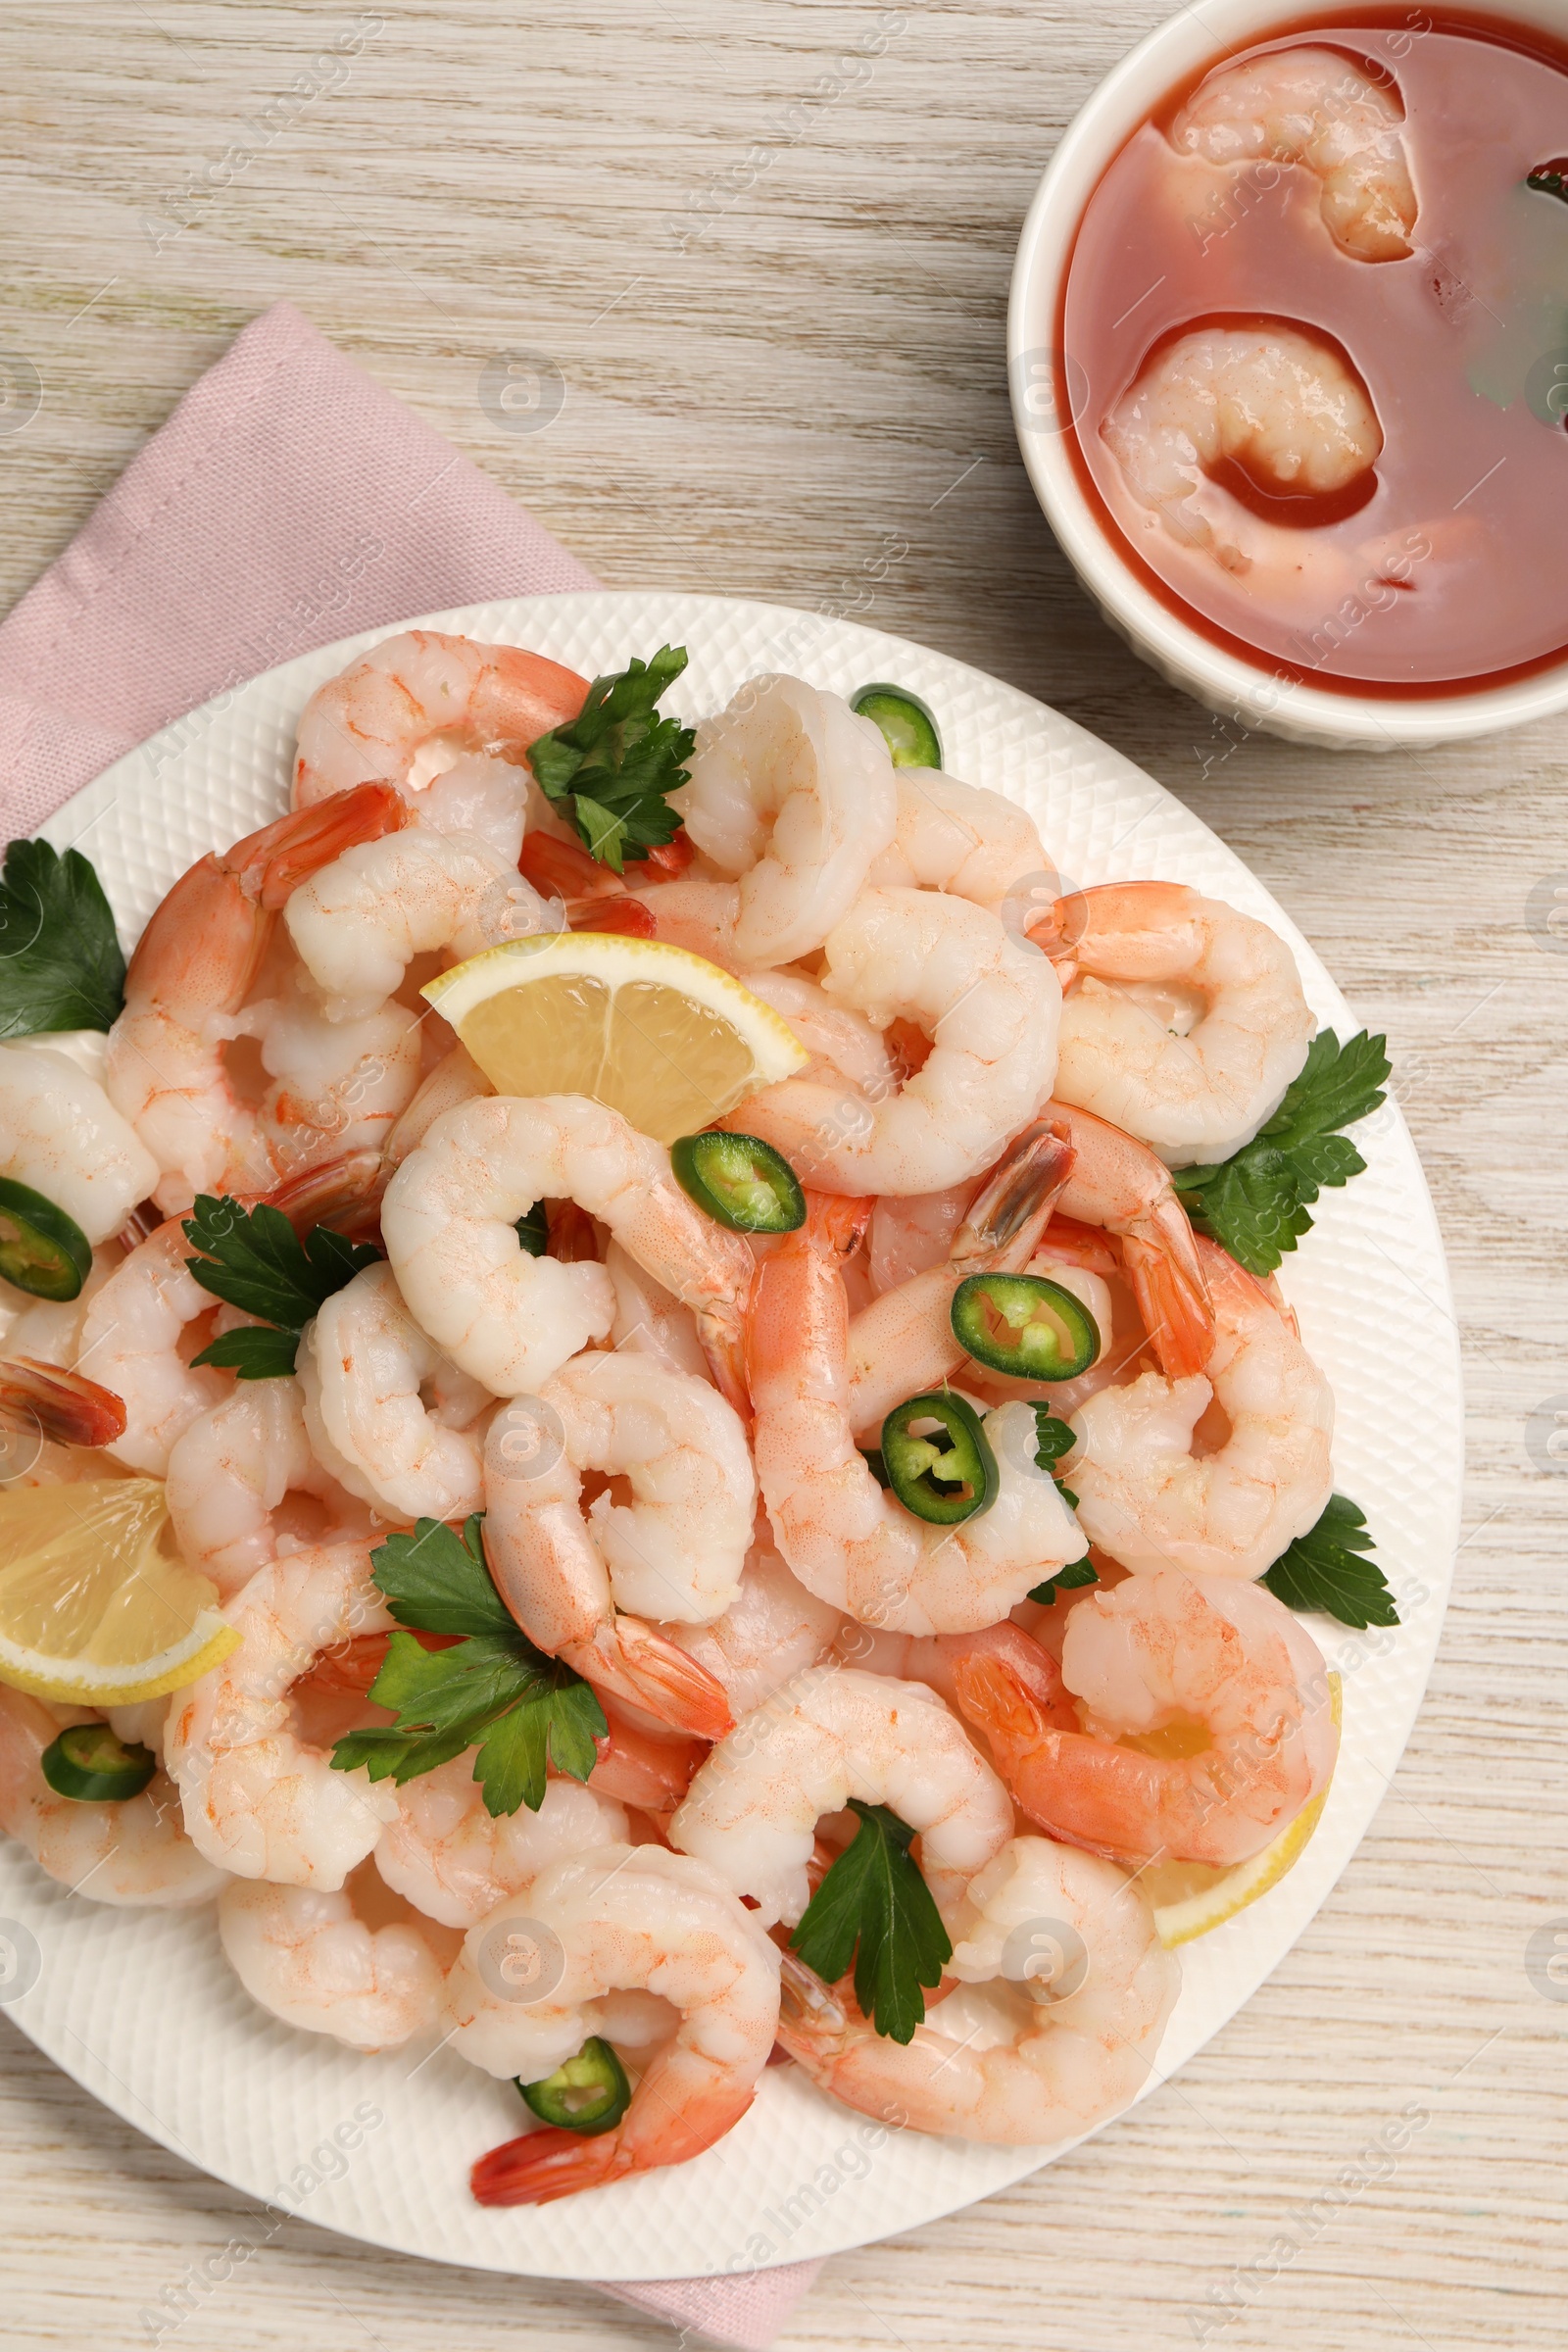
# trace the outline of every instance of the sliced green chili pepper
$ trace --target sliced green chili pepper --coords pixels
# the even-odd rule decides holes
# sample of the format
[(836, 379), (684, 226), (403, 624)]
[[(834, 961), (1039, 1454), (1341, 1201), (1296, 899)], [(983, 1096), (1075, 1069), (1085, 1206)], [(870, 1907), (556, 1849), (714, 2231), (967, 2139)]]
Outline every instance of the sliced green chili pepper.
[(951, 1328), (969, 1355), (986, 1366), (1013, 1376), (1051, 1382), (1068, 1381), (1090, 1368), (1101, 1351), (1099, 1325), (1080, 1299), (1062, 1286), (1044, 1277), (1019, 1273), (991, 1273), (969, 1277), (959, 1284), (951, 1302)]
[(536, 1259), (548, 1253), (549, 1230), (548, 1219), (544, 1201), (540, 1200), (522, 1217), (515, 1221), (515, 1230), (523, 1251)]
[(157, 1767), (156, 1755), (144, 1745), (122, 1742), (105, 1723), (97, 1722), (70, 1726), (43, 1751), (39, 1766), (49, 1787), (63, 1796), (80, 1801), (124, 1801), (138, 1794), (150, 1782)]
[(604, 2039), (592, 2037), (551, 2077), (531, 2083), (516, 2082), (528, 2108), (547, 2123), (591, 2136), (607, 2131), (619, 2123), (630, 2101), (632, 2088), (614, 2051)]
[(805, 1195), (792, 1167), (772, 1147), (756, 1137), (720, 1132), (707, 1132), (677, 1139), (671, 1148), (671, 1168), (679, 1183), (705, 1213), (730, 1230), (767, 1234), (786, 1233), (806, 1223)]
[(852, 698), (852, 710), (871, 719), (886, 738), (894, 767), (941, 768), (942, 749), (935, 718), (924, 703), (906, 690), (878, 681), (862, 688)]
[(50, 1301), (67, 1301), (78, 1296), (91, 1265), (91, 1245), (73, 1219), (43, 1196), (13, 1180), (0, 1178), (0, 1276), (17, 1288)]
[[(883, 1423), (880, 1449), (888, 1483), (899, 1500), (916, 1516), (934, 1525), (956, 1525), (992, 1507), (1001, 1485), (998, 1465), (979, 1417), (965, 1399), (947, 1392), (919, 1395), (895, 1407)], [(915, 1424), (934, 1422), (936, 1429), (917, 1430)]]

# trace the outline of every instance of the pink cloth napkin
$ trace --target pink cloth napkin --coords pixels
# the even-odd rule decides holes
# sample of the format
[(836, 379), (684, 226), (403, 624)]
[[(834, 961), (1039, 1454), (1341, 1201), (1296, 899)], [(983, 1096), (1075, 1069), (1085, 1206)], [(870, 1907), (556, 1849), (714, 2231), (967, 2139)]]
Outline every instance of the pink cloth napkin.
[[(0, 840), (31, 833), (62, 802), (120, 756), (189, 709), (290, 657), (357, 631), (465, 603), (596, 586), (595, 578), (493, 482), (337, 351), (286, 303), (261, 316), (182, 400), (72, 542), (0, 625)], [(819, 2271), (808, 2261), (747, 2275), (608, 2286), (605, 2291), (724, 2344), (762, 2352)]]

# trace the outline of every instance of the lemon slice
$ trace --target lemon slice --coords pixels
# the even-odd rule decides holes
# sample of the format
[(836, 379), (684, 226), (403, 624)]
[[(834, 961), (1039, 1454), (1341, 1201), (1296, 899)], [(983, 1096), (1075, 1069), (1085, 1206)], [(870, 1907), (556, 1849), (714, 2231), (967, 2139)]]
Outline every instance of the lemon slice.
[(431, 980), (420, 992), (449, 1023), (499, 1093), (513, 1096), (584, 1095), (619, 1111), (631, 1125), (664, 1145), (707, 1127), (750, 1094), (798, 1072), (809, 1058), (783, 1018), (714, 963), (671, 945), (609, 933), (564, 933), (497, 945)]
[[(1162, 1945), (1171, 1949), (1214, 1929), (1240, 1913), (1280, 1881), (1303, 1852), (1321, 1817), (1331, 1782), (1310, 1801), (1279, 1837), (1250, 1861), (1227, 1867), (1173, 1861), (1152, 1865), (1138, 1878), (1153, 1907), (1155, 1925)], [(1342, 1721), (1342, 1678), (1331, 1670), (1329, 1677), (1332, 1716), (1337, 1729)]]
[(0, 1680), (49, 1699), (104, 1706), (129, 1704), (164, 1694), (196, 1679), (235, 1646), (240, 1636), (220, 1612), (216, 1586), (181, 1560), (173, 1544), (162, 1482), (146, 1477), (17, 1490), (0, 1495)]

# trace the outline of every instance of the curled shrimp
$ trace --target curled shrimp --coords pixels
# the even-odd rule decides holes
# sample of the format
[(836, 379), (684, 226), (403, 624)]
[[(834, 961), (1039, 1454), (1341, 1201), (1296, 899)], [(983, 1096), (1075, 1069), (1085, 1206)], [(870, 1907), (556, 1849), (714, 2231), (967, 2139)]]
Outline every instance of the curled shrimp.
[[(1208, 1297), (1206, 1263), (1165, 1164), (1146, 1146), (1103, 1119), (1058, 1099), (1047, 1105), (1047, 1117), (1070, 1141), (1075, 1158), (1058, 1202), (1061, 1216), (1115, 1236), (1123, 1270), (1135, 1296), (1149, 1340), (1164, 1372), (1172, 1379), (1195, 1373), (1206, 1362), (1213, 1345), (1214, 1315)], [(1051, 1249), (1049, 1227), (1042, 1247)]]
[(932, 1041), (929, 1055), (898, 1090), (872, 1097), (833, 1073), (810, 1072), (768, 1087), (726, 1116), (725, 1126), (762, 1137), (787, 1156), (807, 1183), (846, 1195), (926, 1194), (978, 1175), (1041, 1107), (1054, 1075), (1061, 989), (1051, 963), (986, 909), (941, 893), (905, 889), (866, 889), (826, 940), (821, 984), (829, 997), (884, 1027), (902, 1018)]
[(353, 1019), (332, 1020), (300, 973), (293, 987), (274, 998), (249, 1004), (235, 1019), (236, 1030), (257, 1036), (261, 1062), (270, 1080), (256, 1112), (258, 1129), (272, 1165), (282, 1180), (335, 1162), (377, 1149), (417, 1089), (420, 1076), (420, 1035), (417, 1017), (397, 1003), (383, 1003)]
[(1128, 2106), (1142, 2088), (1180, 1986), (1179, 1963), (1159, 1942), (1150, 1903), (1118, 1868), (1095, 1856), (1028, 1835), (1013, 1838), (969, 1882), (946, 1975), (984, 1991), (978, 2002), (960, 1992), (945, 1999), (938, 2024), (922, 2023), (906, 2046), (873, 2033), (845, 1984), (830, 1989), (792, 1953), (783, 1957), (779, 2039), (818, 2087), (856, 2110), (884, 2117), (896, 2113), (916, 2130), (991, 2144), (1047, 2144), (1083, 2132)]
[(731, 1401), (744, 1402), (744, 1321), (755, 1263), (745, 1242), (707, 1219), (675, 1182), (666, 1152), (612, 1110), (580, 1096), (478, 1099), (443, 1114), (396, 1169), (384, 1197), (381, 1227), (400, 1289), (421, 1327), (461, 1365), (495, 1395), (511, 1396), (535, 1390), (588, 1344), (609, 1335), (615, 1309), (613, 1284), (602, 1264), (529, 1257), (518, 1243), (515, 1225), (541, 1199), (571, 1200), (605, 1225), (638, 1264), (694, 1312), (716, 1378)]
[(920, 1837), (920, 1866), (940, 1904), (948, 1905), (1013, 1834), (1012, 1810), (1005, 1788), (962, 1727), (927, 1687), (828, 1663), (800, 1673), (745, 1718), (701, 1766), (667, 1829), (672, 1844), (709, 1864), (739, 1894), (755, 1902), (763, 1925), (798, 1923), (806, 1908), (817, 1822), (844, 1809), (850, 1798), (888, 1806)]
[(460, 1519), (480, 1505), (479, 1436), (472, 1426), (492, 1401), (488, 1392), (447, 1359), (408, 1311), (389, 1266), (368, 1266), (325, 1300), (303, 1334), (297, 1360), (306, 1428), (317, 1458), (348, 1492), (396, 1518)]
[[(224, 1068), (221, 1047), (244, 1029), (239, 1015), (270, 941), (277, 911), (311, 871), (330, 862), (353, 843), (375, 839), (409, 821), (402, 800), (386, 786), (370, 784), (340, 796), (324, 808), (296, 812), (244, 839), (225, 854), (210, 854), (186, 872), (156, 908), (129, 962), (123, 1009), (109, 1034), (105, 1088), (112, 1104), (127, 1119), (163, 1173), (152, 1196), (167, 1212), (186, 1208), (196, 1194), (266, 1190), (277, 1173), (255, 1106), (240, 1101)], [(337, 1147), (328, 1137), (322, 1155)]]
[[(894, 773), (886, 742), (872, 722), (855, 714), (843, 701), (792, 677), (769, 674), (744, 684), (725, 710), (699, 726), (687, 783), (671, 796), (691, 841), (721, 879), (713, 888), (710, 920), (730, 955), (753, 968), (783, 964), (816, 950), (851, 907), (874, 860), (893, 839), (896, 806)], [(693, 876), (641, 894), (666, 938), (674, 936), (665, 919), (680, 898), (693, 899)]]
[(78, 1225), (90, 1244), (101, 1245), (120, 1232), (136, 1206), (150, 1195), (161, 1170), (125, 1117), (112, 1104), (102, 1086), (66, 1054), (40, 1046), (0, 1045), (0, 1174), (43, 1194)]
[(1059, 901), (1031, 934), (1054, 958), (1068, 958), (1075, 973), (1063, 999), (1055, 1094), (1148, 1143), (1172, 1167), (1222, 1162), (1253, 1139), (1303, 1066), (1315, 1025), (1290, 950), (1269, 927), (1177, 883), (1137, 882), (1098, 887)]
[(666, 1369), (710, 1382), (711, 1375), (692, 1312), (649, 1274), (616, 1241), (609, 1242), (602, 1260), (614, 1288), (614, 1310), (608, 1341), (612, 1350), (647, 1355)]
[(531, 782), (525, 752), (539, 737), (579, 714), (589, 681), (543, 657), (514, 648), (417, 629), (387, 638), (313, 695), (300, 718), (294, 773), (294, 804), (303, 809), (372, 778), (393, 786), (426, 825), (441, 831), (480, 834), (514, 865), (521, 843)]
[(379, 1920), (364, 1917), (352, 1891), (233, 1878), (219, 1898), (219, 1928), (222, 1950), (245, 1988), (261, 2007), (297, 2030), (318, 2033), (367, 2053), (396, 2047), (434, 2025), (441, 2003), (450, 1939), (384, 1895), (377, 1909), (394, 1914)]
[(461, 1045), (456, 1045), (431, 1068), (384, 1139), (379, 1169), (381, 1189), (408, 1153), (423, 1141), (431, 1126), (446, 1111), (494, 1092), (492, 1085)]
[(474, 1776), (471, 1750), (412, 1781), (397, 1791), (398, 1814), (374, 1849), (374, 1863), (380, 1878), (424, 1915), (449, 1927), (466, 1930), (476, 1925), (555, 1861), (604, 1845), (627, 1841), (627, 1819), (622, 1805), (569, 1778), (550, 1778), (540, 1809), (492, 1817)]
[[(721, 2138), (746, 2113), (771, 2049), (778, 2020), (778, 1953), (760, 1927), (716, 1875), (681, 1853), (612, 1844), (550, 1867), (468, 1936), (448, 1983), (446, 2015), (457, 2052), (491, 2074), (533, 2082), (547, 2078), (613, 2019), (617, 1993), (646, 1990), (670, 2003), (679, 2018), (675, 2035), (651, 2057), (619, 2124), (593, 2136), (556, 2127), (531, 2132), (488, 2153), (473, 2169), (470, 2185), (484, 2205), (540, 2204), (647, 2170), (687, 2161)], [(538, 1997), (528, 1998), (530, 1975), (540, 1984)]]
[(917, 887), (940, 890), (997, 911), (1017, 880), (1046, 868), (1049, 862), (1033, 820), (1025, 809), (998, 792), (964, 783), (936, 769), (900, 768), (895, 771), (897, 798), (894, 840), (876, 860), (866, 880), (873, 887)]
[(561, 928), (561, 910), (544, 902), (505, 856), (474, 835), (442, 833), (421, 825), (351, 848), (304, 881), (284, 906), (284, 922), (298, 955), (323, 996), (327, 1017), (340, 1020), (371, 1015), (401, 985), (410, 962), (418, 955), (444, 949), (460, 959), (490, 946)]
[(764, 1515), (760, 1514), (738, 1591), (723, 1614), (704, 1625), (666, 1624), (660, 1629), (711, 1674), (724, 1690), (733, 1716), (747, 1715), (796, 1675), (825, 1658), (843, 1622), (840, 1611), (808, 1591), (793, 1574), (774, 1544)]
[[(1079, 1444), (1063, 1469), (1079, 1498), (1080, 1521), (1089, 1537), (1125, 1567), (1145, 1574), (1172, 1565), (1211, 1576), (1256, 1579), (1316, 1523), (1332, 1493), (1333, 1393), (1272, 1297), (1217, 1246), (1200, 1237), (1197, 1243), (1215, 1315), (1214, 1341), (1202, 1373), (1175, 1380), (1148, 1371), (1126, 1386), (1105, 1388), (1080, 1404), (1070, 1423)], [(1195, 1449), (1195, 1436), (1212, 1402), (1227, 1423), (1223, 1442), (1205, 1453)]]
[[(531, 1396), (505, 1407), (492, 1422), (483, 1449), (487, 1558), (501, 1597), (531, 1639), (589, 1678), (679, 1728), (710, 1738), (729, 1727), (730, 1713), (718, 1683), (649, 1622), (655, 1618), (703, 1623), (727, 1607), (738, 1587), (754, 1521), (755, 1484), (743, 1424), (710, 1385), (634, 1355), (585, 1353)], [(630, 1506), (604, 1491), (584, 1516), (580, 1488), (587, 1469), (626, 1482)]]
[(224, 1599), (234, 1594), (273, 1556), (278, 1544), (274, 1517), (289, 1494), (311, 1494), (324, 1506), (336, 1536), (368, 1531), (349, 1524), (360, 1515), (354, 1503), (313, 1454), (307, 1434), (302, 1392), (297, 1379), (244, 1381), (191, 1423), (170, 1448), (165, 1493), (176, 1542), (184, 1560), (211, 1576)]
[(1037, 1463), (1038, 1433), (1032, 1405), (1011, 1402), (987, 1417), (985, 1432), (999, 1466), (999, 1492), (992, 1507), (955, 1527), (923, 1523), (881, 1488), (856, 1445), (850, 1402), (848, 1303), (831, 1247), (831, 1210), (815, 1200), (806, 1228), (788, 1236), (760, 1267), (750, 1326), (749, 1371), (755, 1413), (753, 1439), (760, 1488), (778, 1547), (795, 1575), (818, 1597), (858, 1620), (896, 1631), (926, 1633), (976, 1629), (1006, 1615), (1037, 1583), (1083, 1552), (1083, 1540), (1054, 1481)]
[(1101, 429), (1134, 496), (1181, 545), (1208, 552), (1225, 570), (1242, 574), (1254, 561), (1247, 541), (1269, 544), (1246, 526), (1247, 505), (1219, 480), (1227, 466), (1235, 468), (1264, 501), (1334, 501), (1347, 514), (1371, 494), (1385, 438), (1369, 390), (1340, 345), (1275, 318), (1203, 325), (1156, 347)]
[(1218, 69), (1200, 83), (1171, 123), (1168, 136), (1175, 151), (1221, 166), (1268, 160), (1300, 166), (1321, 182), (1320, 212), (1324, 224), (1340, 249), (1359, 261), (1376, 263), (1409, 257), (1419, 210), (1400, 130), (1405, 117), (1397, 94), (1337, 49), (1300, 44)]
[[(186, 1908), (212, 1900), (222, 1883), (222, 1872), (202, 1856), (185, 1834), (176, 1793), (162, 1769), (135, 1797), (116, 1802), (83, 1801), (59, 1795), (45, 1780), (39, 1760), (61, 1731), (61, 1721), (37, 1699), (0, 1683), (0, 1829), (19, 1840), (48, 1877), (94, 1901), (120, 1907)], [(90, 1710), (77, 1709), (73, 1720), (95, 1720)]]
[(1227, 1866), (1250, 1859), (1269, 1844), (1327, 1785), (1339, 1746), (1327, 1668), (1310, 1636), (1266, 1588), (1168, 1569), (1086, 1593), (1068, 1612), (1060, 1665), (1016, 1627), (993, 1629), (1006, 1639), (955, 1661), (958, 1709), (982, 1733), (1015, 1800), (1050, 1836), (1134, 1865), (1168, 1858)]
[(131, 1251), (92, 1298), (81, 1323), (76, 1369), (123, 1399), (124, 1423), (121, 1434), (103, 1442), (126, 1467), (160, 1476), (167, 1472), (172, 1446), (197, 1419), (227, 1395), (229, 1383), (220, 1371), (187, 1363), (183, 1336), (189, 1326), (215, 1309), (215, 1301), (186, 1269), (190, 1250), (178, 1218), (171, 1218)]
[(297, 1728), (289, 1694), (311, 1672), (322, 1652), (363, 1633), (389, 1630), (391, 1623), (373, 1584), (368, 1544), (354, 1543), (311, 1547), (269, 1563), (223, 1607), (240, 1642), (216, 1668), (174, 1695), (164, 1739), (168, 1770), (179, 1789), (188, 1835), (210, 1861), (239, 1877), (336, 1890), (372, 1849), (397, 1811), (394, 1791), (370, 1781), (366, 1770), (334, 1771), (329, 1752)]

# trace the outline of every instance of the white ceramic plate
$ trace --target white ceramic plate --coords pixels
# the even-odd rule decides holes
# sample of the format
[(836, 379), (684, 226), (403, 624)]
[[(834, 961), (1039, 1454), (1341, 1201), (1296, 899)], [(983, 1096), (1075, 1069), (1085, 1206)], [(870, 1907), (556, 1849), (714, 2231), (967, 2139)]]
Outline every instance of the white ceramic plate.
[[(760, 2267), (857, 2246), (946, 2214), (1026, 2176), (1057, 2151), (990, 2149), (906, 2132), (880, 2135), (815, 2092), (795, 2068), (768, 2070), (752, 2112), (722, 2143), (693, 2163), (537, 2210), (481, 2211), (466, 2189), (470, 2162), (519, 2126), (516, 2094), (436, 2046), (368, 2058), (274, 2022), (253, 2005), (221, 1959), (213, 1917), (115, 1911), (71, 1896), (8, 1842), (0, 1850), (0, 1916), (37, 1977), (11, 1976), (11, 2013), (39, 2046), (110, 2107), (187, 2160), (252, 2195), (362, 2239), (433, 2258), (524, 2275), (636, 2280)], [(1385, 1792), (1417, 1712), (1440, 1628), (1455, 1544), (1463, 1449), (1457, 1346), (1444, 1256), (1427, 1190), (1403, 1121), (1392, 1102), (1355, 1132), (1369, 1172), (1319, 1205), (1315, 1229), (1284, 1274), (1309, 1348), (1331, 1376), (1338, 1401), (1337, 1484), (1365, 1507), (1404, 1621), (1396, 1632), (1357, 1636), (1318, 1619), (1312, 1629), (1345, 1678), (1345, 1742), (1323, 1821), (1302, 1859), (1281, 1885), (1233, 1923), (1183, 1951), (1184, 1985), (1148, 2088), (1171, 2074), (1223, 2026), (1292, 1947), (1348, 1860)], [(1273, 924), (1293, 945), (1314, 1011), (1346, 1037), (1356, 1025), (1318, 958), (1249, 871), (1196, 817), (1137, 767), (1048, 708), (957, 662), (860, 626), (756, 604), (683, 595), (588, 593), (483, 605), (429, 617), (421, 624), (530, 647), (592, 675), (672, 640), (692, 653), (673, 704), (691, 717), (718, 708), (747, 676), (777, 666), (844, 694), (877, 678), (913, 688), (936, 712), (952, 773), (1004, 790), (1029, 807), (1063, 872), (1082, 884), (1149, 875), (1191, 883)], [(128, 943), (165, 890), (196, 858), (284, 810), (295, 721), (308, 695), (385, 630), (293, 661), (189, 716), (118, 763), (50, 821), (47, 837), (92, 855)], [(1282, 2045), (1272, 2071), (1282, 2082), (1302, 2061)]]

